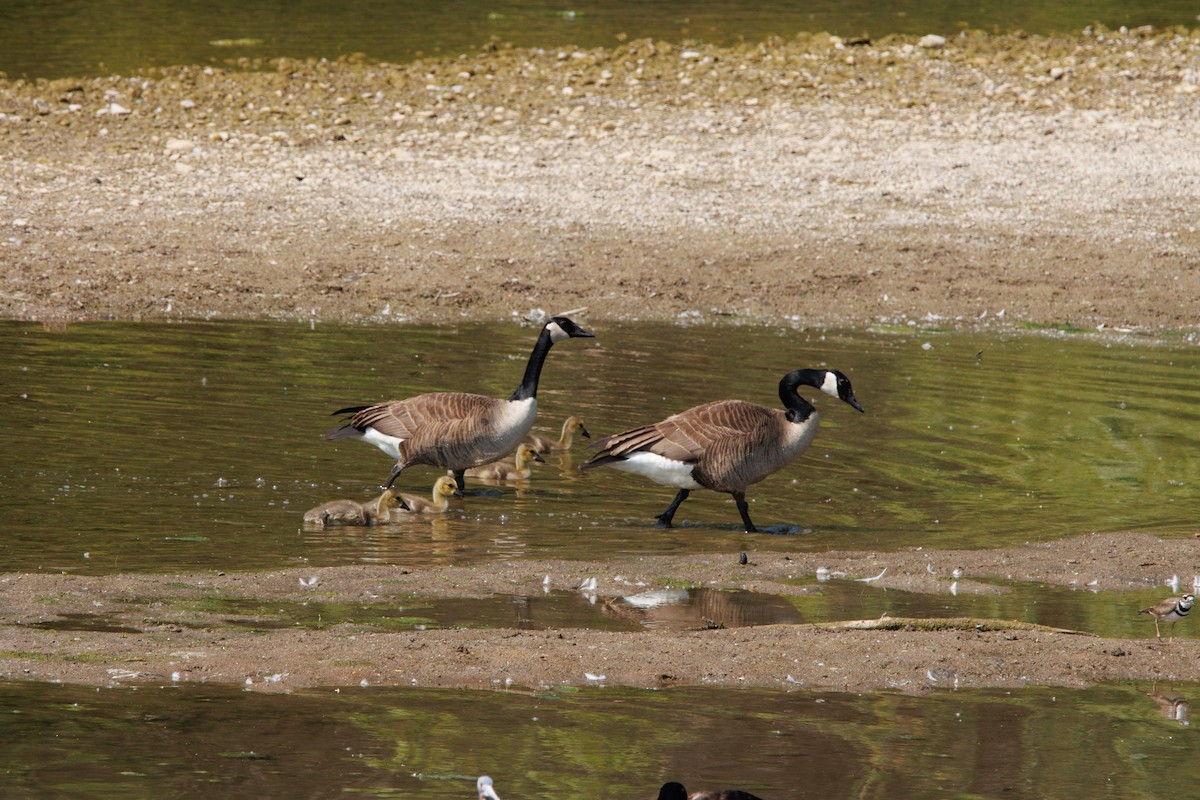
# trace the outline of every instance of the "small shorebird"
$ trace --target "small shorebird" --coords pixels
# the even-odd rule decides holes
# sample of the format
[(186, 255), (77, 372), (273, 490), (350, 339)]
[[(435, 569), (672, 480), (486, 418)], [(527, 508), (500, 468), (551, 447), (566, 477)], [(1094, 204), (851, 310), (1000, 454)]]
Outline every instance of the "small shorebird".
[(477, 781), (478, 800), (500, 800), (493, 787), (493, 780), (488, 776), (484, 775), (479, 777)]
[(1188, 615), (1194, 604), (1195, 599), (1192, 594), (1187, 594), (1177, 597), (1167, 598), (1150, 607), (1140, 610), (1138, 614), (1149, 614), (1155, 619), (1156, 637), (1161, 638), (1159, 623), (1163, 621), (1171, 621), (1171, 640), (1173, 640), (1173, 633), (1175, 624)]

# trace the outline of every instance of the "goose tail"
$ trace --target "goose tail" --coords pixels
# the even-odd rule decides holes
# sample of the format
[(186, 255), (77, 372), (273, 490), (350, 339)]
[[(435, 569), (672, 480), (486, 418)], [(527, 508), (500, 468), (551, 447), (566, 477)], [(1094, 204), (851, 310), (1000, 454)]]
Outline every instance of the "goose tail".
[(363, 432), (357, 429), (352, 424), (348, 423), (329, 431), (323, 436), (327, 440), (350, 439), (356, 439), (363, 438)]

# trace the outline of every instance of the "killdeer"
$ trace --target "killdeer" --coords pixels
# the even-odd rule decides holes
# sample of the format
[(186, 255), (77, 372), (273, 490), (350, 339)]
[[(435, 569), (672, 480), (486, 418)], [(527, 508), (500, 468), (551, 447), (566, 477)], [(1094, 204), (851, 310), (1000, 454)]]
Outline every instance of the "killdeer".
[(1195, 599), (1193, 594), (1187, 594), (1177, 597), (1167, 598), (1152, 606), (1139, 611), (1139, 613), (1151, 615), (1155, 619), (1156, 637), (1161, 638), (1159, 623), (1165, 621), (1171, 621), (1171, 640), (1173, 640), (1173, 632), (1175, 624), (1188, 615), (1194, 604)]

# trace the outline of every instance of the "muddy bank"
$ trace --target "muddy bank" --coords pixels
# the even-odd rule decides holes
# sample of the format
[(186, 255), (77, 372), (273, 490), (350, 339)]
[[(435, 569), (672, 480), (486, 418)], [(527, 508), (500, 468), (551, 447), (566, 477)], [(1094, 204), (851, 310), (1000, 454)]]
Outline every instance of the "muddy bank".
[(278, 61), (222, 69), (184, 67), (136, 76), (42, 82), (0, 80), (0, 260), (0, 316), (30, 319), (286, 318), (412, 320), (506, 317), (515, 312), (588, 307), (591, 317), (781, 319), (840, 326), (927, 319), (947, 324), (1044, 324), (1193, 330), (1197, 321), (1189, 299), (1200, 295), (1200, 152), (1193, 146), (1200, 115), (1200, 36), (1188, 31), (1088, 32), (1065, 38), (962, 34), (934, 47), (899, 37), (855, 47), (823, 34), (736, 48), (680, 47), (641, 41), (611, 49), (497, 50), (474, 56), (404, 65)]
[[(848, 627), (843, 621), (815, 620), (806, 624), (727, 628), (699, 619), (694, 629), (620, 632), (581, 629), (521, 630), (514, 628), (388, 631), (381, 620), (331, 625), (297, 622), (286, 608), (310, 602), (349, 603), (383, 612), (418, 597), (481, 597), (495, 593), (538, 596), (546, 585), (566, 590), (594, 578), (597, 604), (655, 587), (687, 585), (785, 595), (813, 591), (795, 580), (824, 567), (842, 581), (877, 576), (876, 586), (943, 593), (954, 579), (959, 593), (1004, 591), (984, 579), (1036, 581), (1107, 591), (1135, 617), (1139, 606), (1120, 593), (1159, 585), (1175, 574), (1189, 581), (1200, 569), (1193, 541), (1113, 533), (992, 551), (905, 551), (890, 553), (749, 554), (749, 564), (740, 565), (736, 554), (618, 559), (601, 562), (528, 561), (411, 571), (397, 565), (229, 574), (84, 576), (24, 574), (0, 575), (0, 603), (5, 649), (0, 655), (0, 678), (62, 681), (100, 685), (209, 681), (242, 684), (273, 691), (356, 684), (484, 688), (597, 683), (649, 687), (683, 684), (717, 684), (825, 690), (923, 692), (937, 687), (1080, 686), (1117, 679), (1200, 680), (1200, 642), (1190, 637), (1186, 619), (1175, 642), (1153, 638), (1153, 622), (1145, 617), (1145, 639), (1112, 639), (1002, 620), (950, 619), (901, 624), (875, 619), (867, 629)], [(73, 620), (60, 630), (32, 626)]]

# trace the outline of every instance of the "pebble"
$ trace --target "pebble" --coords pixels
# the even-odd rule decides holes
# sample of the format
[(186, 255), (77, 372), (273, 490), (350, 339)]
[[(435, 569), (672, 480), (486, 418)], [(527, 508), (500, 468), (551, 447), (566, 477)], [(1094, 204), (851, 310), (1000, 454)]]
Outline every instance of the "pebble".
[(944, 48), (947, 42), (946, 38), (942, 36), (934, 34), (928, 34), (919, 38), (918, 47), (929, 49), (939, 49)]

